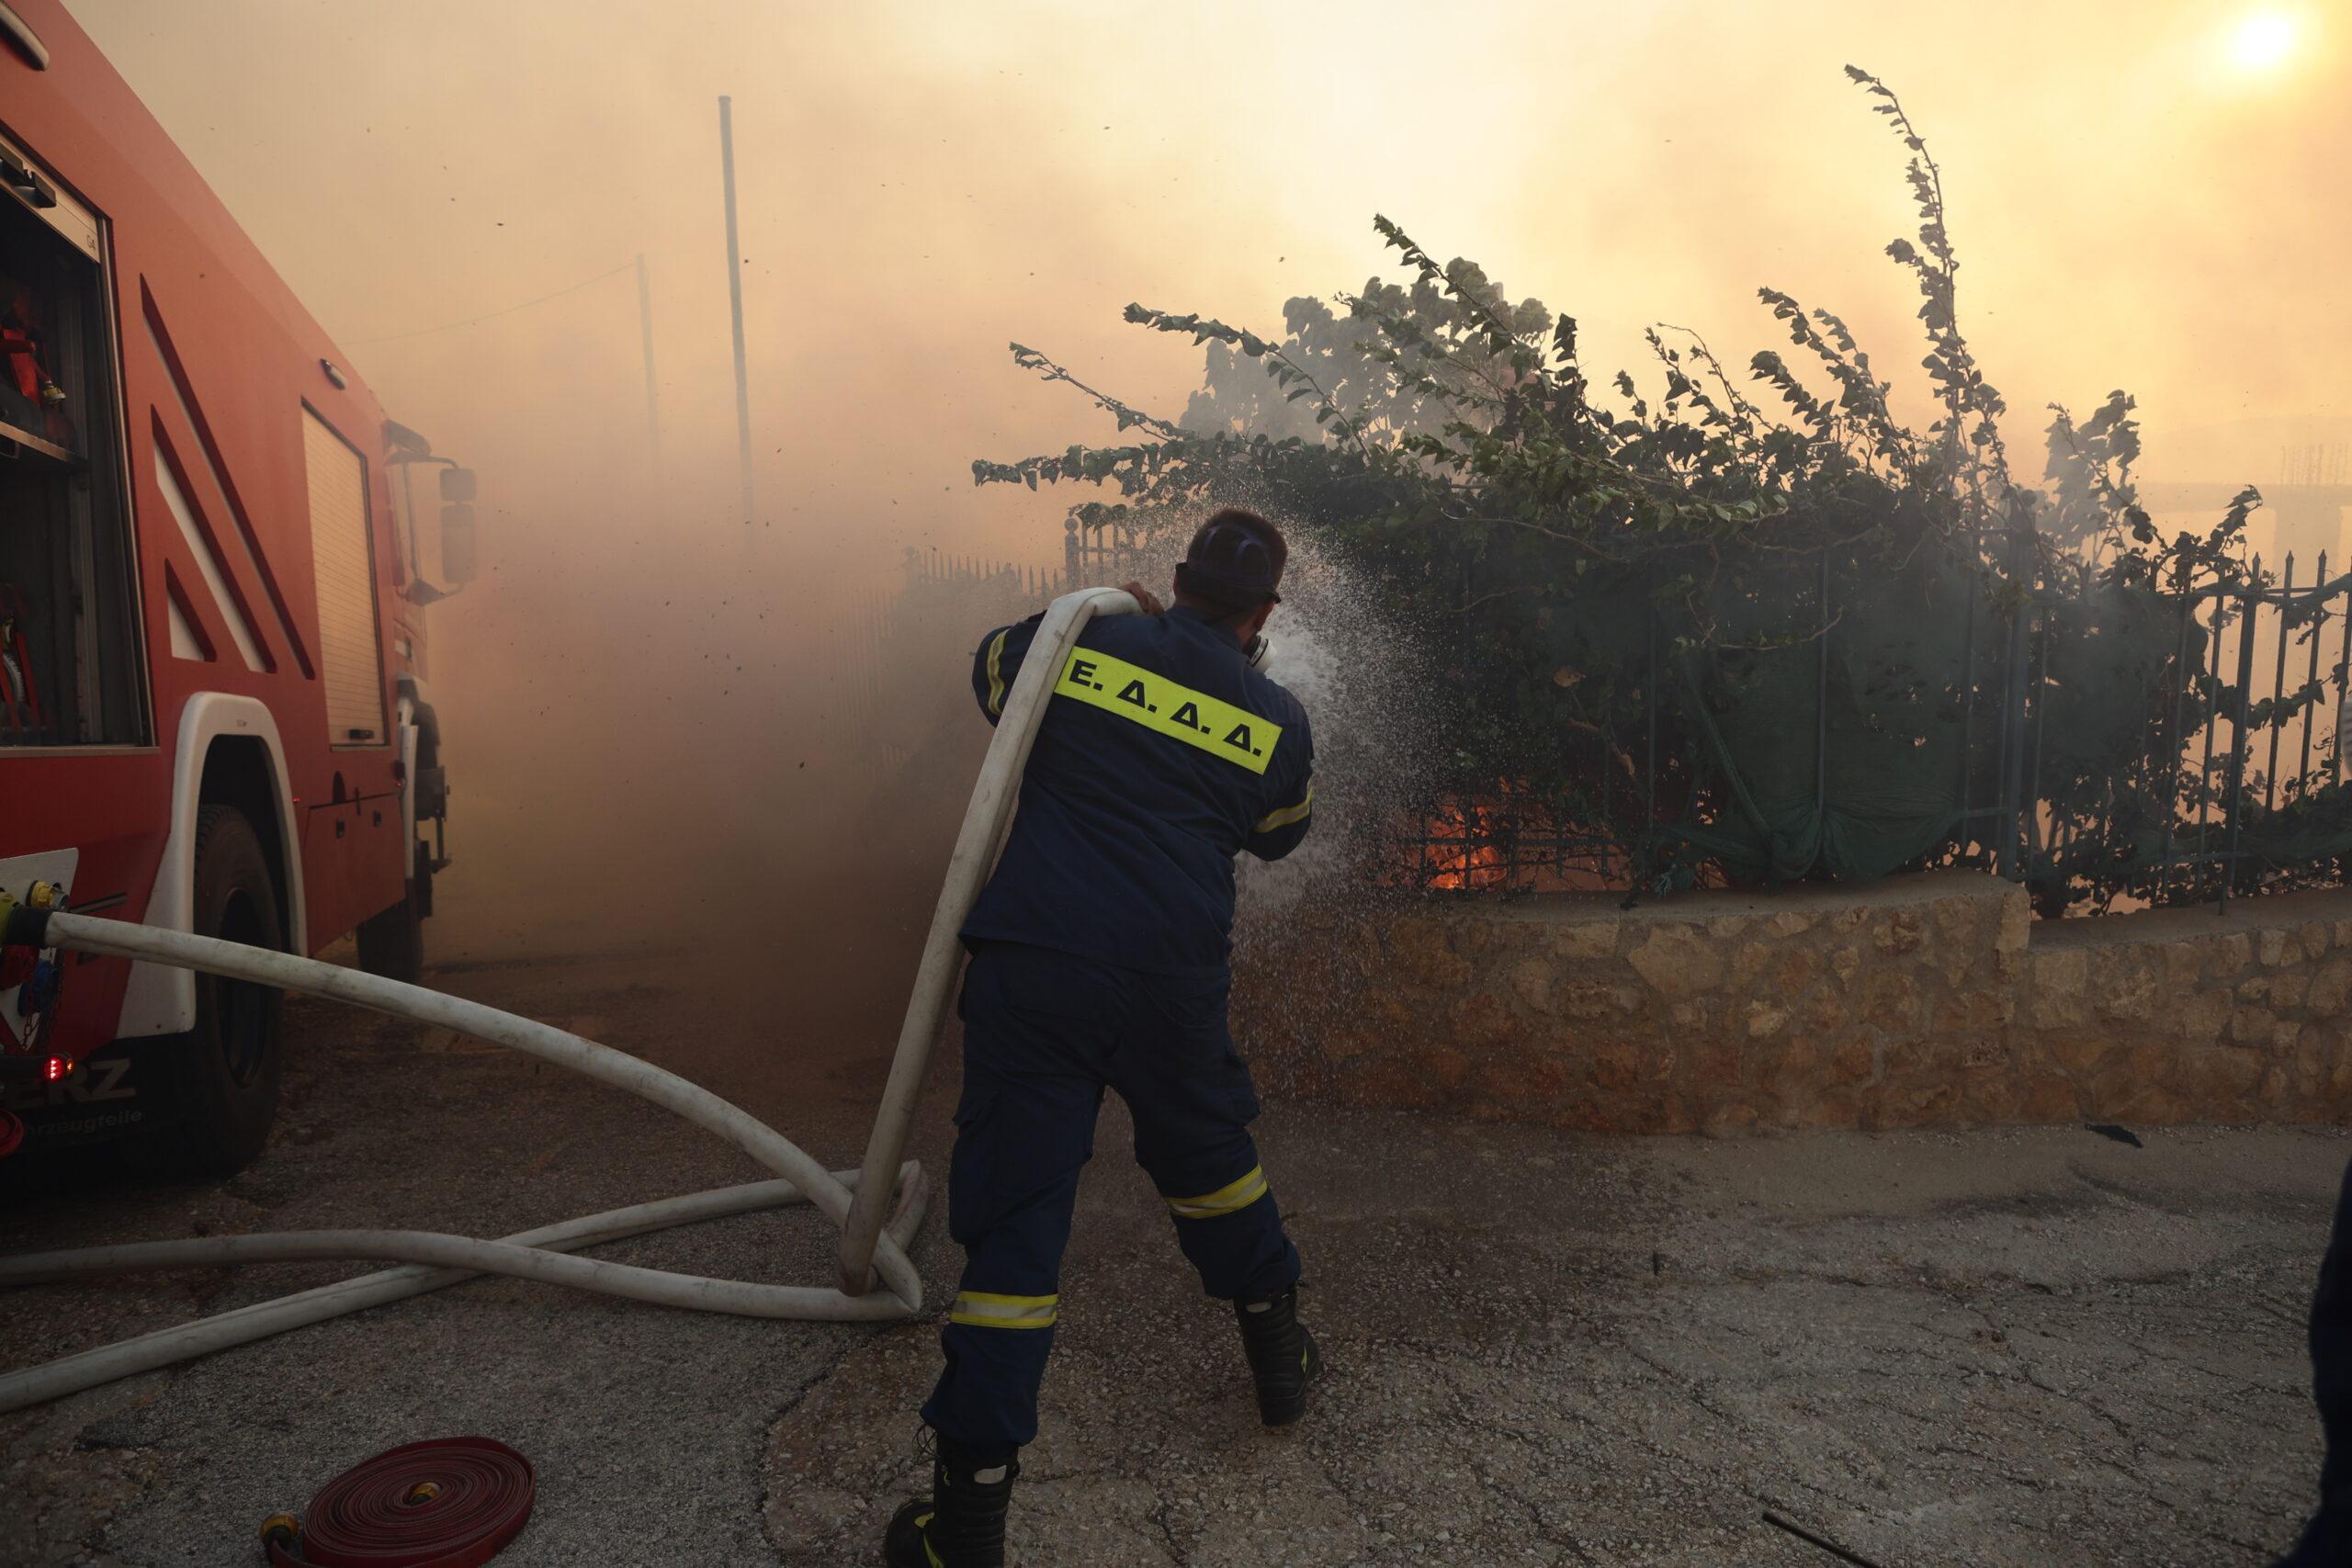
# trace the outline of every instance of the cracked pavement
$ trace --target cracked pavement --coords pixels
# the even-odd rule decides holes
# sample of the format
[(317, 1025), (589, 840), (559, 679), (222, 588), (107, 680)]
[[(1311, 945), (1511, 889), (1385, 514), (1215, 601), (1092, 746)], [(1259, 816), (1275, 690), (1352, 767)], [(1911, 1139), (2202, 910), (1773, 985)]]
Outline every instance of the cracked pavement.
[[(1287, 1109), (1270, 1114), (1264, 1152), (1309, 1267), (1306, 1311), (1329, 1367), (1308, 1422), (1284, 1434), (1258, 1428), (1227, 1310), (1198, 1297), (1144, 1179), (1128, 1165), (1112, 1109), (1081, 1200), (1040, 1433), (1015, 1492), (1012, 1559), (1029, 1568), (1081, 1564), (1829, 1564), (1834, 1557), (1764, 1522), (1767, 1508), (1882, 1565), (2258, 1564), (2290, 1542), (2314, 1492), (2320, 1442), (2308, 1395), (2301, 1316), (2350, 1139), (2334, 1132), (2178, 1129), (2133, 1149), (2074, 1128), (1721, 1142), (1580, 1138), (1506, 1127)], [(769, 1536), (789, 1564), (865, 1562), (891, 1506), (928, 1481), (912, 1454), (913, 1412), (936, 1368), (928, 1327), (888, 1330), (853, 1349), (776, 1427), (767, 1458)], [(952, 1250), (933, 1243), (927, 1267), (944, 1294)]]
[[(1284, 1435), (1258, 1429), (1227, 1310), (1197, 1295), (1112, 1102), (1081, 1195), (1042, 1433), (1015, 1498), (1017, 1563), (1114, 1565), (1826, 1564), (1834, 1559), (1763, 1521), (1768, 1507), (1887, 1568), (2064, 1563), (2259, 1564), (2291, 1540), (2314, 1487), (2320, 1438), (2308, 1398), (2301, 1318), (2351, 1138), (2339, 1130), (2166, 1129), (2135, 1149), (2074, 1128), (1755, 1139), (1610, 1138), (1276, 1101), (1259, 1128), (1265, 1157), (1310, 1269), (1306, 1309), (1330, 1368), (1307, 1423)], [(934, 1330), (777, 1324), (667, 1312), (518, 1283), (478, 1281), (0, 1418), (0, 1562), (120, 1567), (254, 1561), (254, 1526), (368, 1454), (415, 1438), (474, 1430), (517, 1445), (538, 1467), (539, 1506), (500, 1566), (703, 1561), (831, 1568), (874, 1562), (882, 1519), (918, 1483), (914, 1411), (933, 1371)], [(18, 1190), (0, 1209), (0, 1250), (256, 1229), (393, 1223), (486, 1234), (758, 1175), (738, 1153), (615, 1093), (504, 1053), (454, 1050), (413, 1027), (302, 1001), (281, 1135), (247, 1173), (212, 1188), (97, 1181), (62, 1201)], [(592, 955), (448, 964), (435, 983), (637, 1048), (742, 1102), (836, 1167), (855, 1159), (884, 1069), (832, 1021), (790, 1014), (774, 997), (713, 987), (688, 956), (650, 964)], [(12, 1292), (0, 1361), (14, 1366), (364, 1270), (311, 1265), (151, 1276)], [(808, 1282), (830, 1278), (830, 1235), (804, 1210), (644, 1237), (599, 1255), (735, 1277)], [(955, 1073), (943, 1065), (918, 1111), (916, 1155), (943, 1169)], [(948, 1299), (957, 1259), (935, 1212), (914, 1249), (934, 1307)]]
[[(514, 1281), (477, 1280), (0, 1417), (0, 1562), (14, 1568), (257, 1563), (256, 1525), (280, 1508), (297, 1512), (331, 1476), (385, 1448), (423, 1438), (477, 1432), (514, 1444), (536, 1465), (538, 1501), (527, 1529), (498, 1559), (499, 1568), (673, 1563), (686, 1542), (705, 1560), (730, 1564), (772, 1562), (759, 1522), (761, 1447), (767, 1426), (855, 1341), (856, 1330), (673, 1312)], [(289, 1073), (277, 1134), (259, 1162), (223, 1184), (160, 1184), (85, 1172), (63, 1195), (26, 1184), (0, 1188), (0, 1253), (206, 1234), (388, 1224), (495, 1236), (570, 1215), (763, 1177), (745, 1155), (640, 1101), (525, 1057), (395, 1021), (297, 998), (288, 1003)], [(741, 1103), (840, 1168), (861, 1146), (882, 1069), (843, 1050), (832, 1019), (786, 1013), (754, 989), (717, 984), (704, 958), (591, 953), (444, 964), (430, 983), (633, 1048)], [(0, 1365), (19, 1366), (359, 1273), (365, 1264), (180, 1270), (0, 1294), (16, 1332), (0, 1337)], [(598, 1257), (732, 1279), (825, 1283), (833, 1270), (831, 1235), (805, 1207), (700, 1225), (595, 1250)]]

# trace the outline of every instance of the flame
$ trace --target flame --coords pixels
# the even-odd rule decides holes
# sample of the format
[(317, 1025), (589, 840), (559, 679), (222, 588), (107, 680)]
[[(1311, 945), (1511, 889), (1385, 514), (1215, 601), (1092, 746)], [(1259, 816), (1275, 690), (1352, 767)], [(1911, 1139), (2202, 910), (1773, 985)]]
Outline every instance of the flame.
[(1512, 869), (1500, 843), (1496, 841), (1501, 813), (1497, 805), (1460, 802), (1442, 808), (1428, 818), (1422, 829), (1426, 844), (1424, 886), (1435, 891), (1476, 891), (1505, 885)]
[(1557, 825), (1550, 812), (1527, 800), (1521, 792), (1504, 783), (1490, 795), (1445, 797), (1414, 821), (1403, 839), (1394, 873), (1396, 882), (1431, 891), (1471, 892), (1509, 890), (1532, 892), (1592, 891), (1614, 886), (1599, 849), (1581, 849), (1585, 835), (1573, 827)]

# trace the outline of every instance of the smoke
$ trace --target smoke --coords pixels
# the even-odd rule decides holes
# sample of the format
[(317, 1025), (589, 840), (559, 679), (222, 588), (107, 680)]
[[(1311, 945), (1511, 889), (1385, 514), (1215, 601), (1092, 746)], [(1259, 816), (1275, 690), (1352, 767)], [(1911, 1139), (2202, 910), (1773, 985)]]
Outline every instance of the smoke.
[[(2138, 391), (2154, 473), (2225, 480), (2266, 476), (2278, 443), (2215, 434), (2189, 466), (2166, 462), (2166, 431), (2346, 412), (2333, 372), (2352, 344), (2335, 272), (2352, 208), (2314, 201), (2352, 152), (2342, 40), (2324, 30), (2289, 73), (2260, 82), (2231, 75), (2188, 0), (1978, 9), (1923, 28), (1904, 7), (1502, 5), (1456, 22), (1411, 7), (995, 6), (818, 7), (635, 0), (288, 7), (269, 0), (68, 3), (398, 420), (481, 472), (482, 579), (425, 616), (453, 784), (452, 852), (429, 940), (439, 957), (481, 961), (618, 949), (648, 931), (792, 1047), (820, 1035), (886, 1045), (984, 731), (964, 705), (965, 612), (931, 606), (876, 652), (872, 679), (847, 658), (909, 546), (1057, 566), (1063, 497), (969, 486), (967, 465), (1117, 434), (1084, 400), (1015, 372), (1005, 342), (1037, 344), (1092, 383), (1169, 416), (1201, 376), (1190, 344), (1119, 323), (1130, 299), (1272, 331), (1284, 299), (1396, 272), (1368, 231), (1374, 211), (1581, 320), (1598, 373), (1641, 364), (1640, 329), (1661, 318), (1698, 326), (1732, 364), (1775, 335), (1751, 291), (1768, 281), (1846, 316), (1883, 366), (1910, 362), (1917, 300), (1878, 247), (1913, 227), (1895, 148), (1837, 68), (1857, 59), (1897, 85), (1940, 158), (1963, 259), (1961, 313), (2014, 409)], [(1248, 872), (1242, 945), (1328, 903), (1351, 825), (1377, 821), (1423, 758), (1414, 662), (1344, 572), (1301, 550), (1296, 592), (1273, 628), (1319, 738), (1317, 828), (1295, 864)], [(715, 97), (734, 95), (757, 502), (740, 507)], [(633, 260), (650, 276), (659, 441), (646, 407)]]

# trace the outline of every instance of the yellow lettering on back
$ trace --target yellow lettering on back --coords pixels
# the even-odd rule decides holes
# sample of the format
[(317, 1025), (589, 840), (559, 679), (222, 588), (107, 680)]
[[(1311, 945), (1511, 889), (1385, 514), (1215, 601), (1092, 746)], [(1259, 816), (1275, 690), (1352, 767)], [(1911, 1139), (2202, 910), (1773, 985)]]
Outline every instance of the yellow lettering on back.
[(1220, 701), (1138, 666), (1082, 648), (1072, 652), (1055, 687), (1055, 693), (1110, 712), (1260, 774), (1266, 773), (1283, 732), (1281, 726), (1248, 710)]

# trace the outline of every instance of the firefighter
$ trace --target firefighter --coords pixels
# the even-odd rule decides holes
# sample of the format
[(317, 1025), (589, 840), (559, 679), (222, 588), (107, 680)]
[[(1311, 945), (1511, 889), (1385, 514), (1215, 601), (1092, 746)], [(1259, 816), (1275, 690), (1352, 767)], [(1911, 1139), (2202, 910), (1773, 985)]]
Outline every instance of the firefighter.
[(2313, 1391), (2325, 1444), (2319, 1488), (2322, 1504), (2296, 1546), (2274, 1568), (2321, 1568), (2352, 1562), (2352, 1166), (2346, 1168), (2309, 1318), (2308, 1338), (2313, 1368)]
[[(1312, 750), (1306, 715), (1294, 697), (1256, 668), (1287, 554), (1281, 533), (1256, 513), (1227, 508), (1200, 526), (1175, 574), (1172, 606), (1127, 583), (1147, 614), (1092, 620), (1056, 679), (1001, 859), (960, 933), (971, 955), (961, 997), (964, 1078), (949, 1176), (950, 1233), (967, 1261), (942, 1339), (944, 1367), (921, 1415), (936, 1440), (932, 1497), (900, 1507), (885, 1540), (892, 1568), (999, 1568), (1018, 1450), (1035, 1437), (1037, 1394), (1058, 1315), (1057, 1275), (1105, 1087), (1117, 1090), (1133, 1113), (1136, 1156), (1166, 1201), (1182, 1247), (1210, 1296), (1232, 1302), (1261, 1418), (1271, 1427), (1298, 1421), (1321, 1360), (1295, 1310), (1300, 1265), (1248, 1129), (1260, 1110), (1250, 1072), (1227, 1029), (1236, 853), (1276, 860), (1298, 846), (1311, 823)], [(993, 725), (1042, 616), (989, 633), (974, 656), (974, 695)]]

